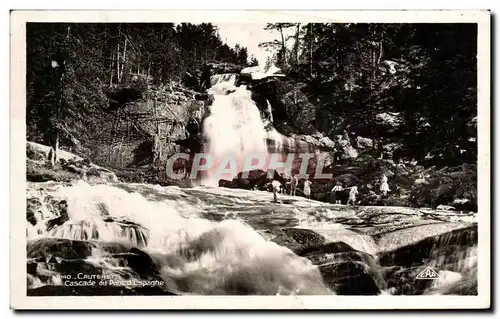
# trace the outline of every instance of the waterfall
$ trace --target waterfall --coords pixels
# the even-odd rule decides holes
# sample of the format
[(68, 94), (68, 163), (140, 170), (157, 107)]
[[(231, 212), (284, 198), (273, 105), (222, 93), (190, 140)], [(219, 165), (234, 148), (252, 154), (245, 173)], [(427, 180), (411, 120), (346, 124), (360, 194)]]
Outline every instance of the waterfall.
[[(233, 179), (237, 173), (243, 170), (245, 155), (254, 154), (259, 154), (268, 159), (272, 152), (281, 152), (282, 136), (274, 128), (266, 130), (266, 121), (262, 117), (256, 104), (251, 97), (251, 91), (244, 85), (236, 86), (236, 74), (218, 74), (211, 77), (212, 86), (207, 92), (214, 95), (214, 101), (210, 107), (210, 116), (205, 119), (203, 129), (207, 141), (205, 152), (211, 155), (214, 160), (214, 168), (208, 171), (204, 183), (206, 185), (217, 186), (220, 179)], [(221, 174), (222, 167), (217, 170), (223, 159), (233, 155), (236, 159), (237, 167), (230, 173)], [(272, 107), (268, 103), (268, 108)]]

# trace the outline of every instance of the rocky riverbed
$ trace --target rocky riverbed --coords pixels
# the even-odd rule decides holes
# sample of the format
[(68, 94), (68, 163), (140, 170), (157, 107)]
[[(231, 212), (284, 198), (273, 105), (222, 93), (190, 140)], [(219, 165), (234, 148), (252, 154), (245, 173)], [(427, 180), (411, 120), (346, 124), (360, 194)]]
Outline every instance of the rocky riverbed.
[[(474, 213), (463, 213), (401, 207), (378, 207), (337, 205), (284, 195), (274, 204), (271, 192), (236, 189), (200, 187), (184, 188), (130, 183), (89, 184), (83, 180), (68, 183), (48, 182), (27, 184), (28, 294), (37, 295), (203, 294), (323, 294), (364, 295), (477, 294), (477, 226)], [(438, 275), (432, 280), (421, 280), (416, 277), (429, 266)], [(88, 278), (102, 278), (90, 284)]]

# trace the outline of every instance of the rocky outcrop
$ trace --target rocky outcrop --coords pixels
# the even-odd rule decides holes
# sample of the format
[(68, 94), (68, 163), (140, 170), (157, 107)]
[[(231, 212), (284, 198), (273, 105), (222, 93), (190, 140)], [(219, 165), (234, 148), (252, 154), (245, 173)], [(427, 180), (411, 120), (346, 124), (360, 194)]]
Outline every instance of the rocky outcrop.
[(107, 169), (92, 163), (88, 160), (63, 150), (57, 150), (58, 161), (54, 167), (47, 165), (47, 159), (50, 151), (50, 147), (40, 144), (28, 141), (26, 145), (27, 167), (26, 177), (28, 181), (40, 182), (47, 181), (54, 181), (67, 182), (81, 179), (93, 183), (117, 182), (118, 179), (115, 173)]
[(372, 139), (368, 138), (360, 137), (362, 136), (357, 136), (356, 139), (356, 144), (358, 149), (363, 150), (367, 150), (373, 148), (374, 144)]
[(380, 269), (376, 264), (374, 257), (368, 254), (354, 249), (344, 242), (333, 242), (325, 245), (302, 251), (301, 255), (311, 260), (314, 264), (318, 265), (325, 282), (339, 295), (379, 295), (381, 291), (375, 279), (383, 280), (379, 274)]
[(199, 139), (202, 123), (207, 111), (207, 106), (210, 102), (209, 96), (177, 85), (171, 84), (151, 88), (145, 91), (142, 98), (126, 104), (118, 111), (116, 125), (112, 140), (109, 145), (104, 145), (92, 154), (95, 161), (109, 167), (114, 167), (119, 169), (149, 165), (155, 162), (164, 163), (173, 154), (181, 151), (190, 152), (197, 147), (196, 143), (183, 142)]
[[(202, 217), (217, 222), (208, 227), (203, 221), (201, 232), (196, 229), (176, 251), (169, 250), (165, 255), (148, 254), (137, 241), (125, 243), (118, 236), (88, 237), (84, 240), (57, 238), (41, 238), (27, 241), (27, 278), (30, 295), (63, 294), (93, 294), (93, 287), (62, 288), (61, 274), (116, 275), (121, 282), (131, 278), (158, 280), (158, 271), (165, 282), (172, 279), (177, 291), (192, 292), (201, 274), (211, 283), (214, 268), (203, 267), (192, 276), (178, 276), (176, 265), (194, 265), (198, 261), (206, 261), (207, 256), (223, 269), (233, 270), (243, 265), (243, 272), (237, 272), (221, 282), (221, 293), (262, 294), (259, 287), (253, 286), (254, 280), (248, 285), (238, 280), (251, 274), (264, 275), (264, 283), (290, 270), (299, 270), (289, 278), (293, 281), (301, 278), (304, 269), (318, 269), (323, 282), (336, 294), (347, 295), (408, 294), (453, 294), (468, 295), (477, 293), (477, 235), (476, 214), (468, 214), (402, 207), (374, 207), (335, 205), (279, 193), (279, 203), (274, 203), (270, 192), (247, 190), (235, 190), (213, 187), (180, 188), (176, 187), (158, 187), (154, 185), (121, 183), (116, 185), (98, 185), (84, 188), (83, 198), (92, 197), (96, 202), (100, 202), (98, 194), (91, 192), (92, 187), (105, 197), (109, 189), (128, 207), (129, 200), (141, 202), (140, 197), (149, 203), (147, 214), (163, 214), (166, 203), (175, 203), (179, 213), (187, 210), (197, 214), (197, 224)], [(33, 194), (39, 194), (41, 203), (52, 210), (65, 207), (59, 194), (79, 194), (71, 191), (60, 192), (62, 185), (51, 183), (29, 184), (28, 199)], [(119, 223), (128, 223), (115, 215), (123, 212), (119, 209), (109, 210), (103, 205), (92, 207), (92, 215), (110, 223), (98, 229), (104, 231)], [(157, 294), (168, 293), (168, 289), (158, 286), (150, 287), (145, 291), (126, 285), (120, 288), (105, 288), (95, 295), (116, 293), (131, 294)], [(439, 280), (426, 281), (415, 279), (427, 266), (439, 273)], [(57, 226), (59, 237), (66, 233), (77, 238), (82, 232), (76, 228), (71, 233), (66, 226), (84, 224), (74, 221)], [(255, 230), (245, 234), (237, 228), (241, 221)], [(274, 251), (279, 251), (298, 262), (275, 258)], [(139, 233), (134, 220), (128, 220), (129, 233)], [(164, 261), (171, 266), (172, 272), (166, 275)], [(149, 225), (151, 232), (163, 231)], [(178, 238), (178, 232), (174, 229), (172, 240)], [(194, 222), (190, 219), (185, 219), (187, 227)], [(274, 295), (278, 290), (265, 290)], [(240, 259), (251, 255), (250, 261)], [(276, 269), (270, 274), (267, 268)], [(263, 172), (255, 172), (257, 178)], [(117, 228), (115, 235), (122, 234)]]
[[(391, 265), (386, 270), (385, 276), (388, 280), (387, 285), (392, 294), (419, 295), (429, 291), (437, 291), (443, 294), (469, 294), (473, 295), (477, 294), (477, 224), (468, 227), (457, 229), (440, 235), (428, 237), (415, 243), (398, 248), (392, 251), (380, 253), (379, 259), (382, 266)], [(416, 277), (428, 267), (438, 274), (436, 280), (420, 280)], [(449, 279), (451, 273), (456, 280)]]
[(326, 239), (321, 235), (309, 229), (293, 228), (286, 228), (280, 230), (279, 234), (272, 239), (272, 241), (280, 245), (288, 248), (295, 253), (300, 255), (303, 252), (315, 247), (321, 246), (325, 243)]
[[(357, 204), (362, 205), (429, 207), (436, 208), (440, 205), (447, 205), (452, 207), (456, 210), (471, 211), (477, 211), (477, 192), (475, 181), (476, 174), (473, 167), (468, 166), (438, 170), (434, 168), (425, 170), (422, 166), (395, 164), (392, 160), (378, 159), (366, 154), (363, 154), (346, 162), (337, 162), (332, 159), (334, 155), (322, 159), (326, 162), (322, 172), (326, 174), (332, 174), (332, 179), (312, 179), (311, 190), (311, 198), (325, 202), (332, 202), (332, 196), (331, 190), (338, 181), (345, 189), (337, 195), (343, 204), (347, 202), (350, 186), (358, 186)], [(251, 177), (246, 179), (240, 177), (230, 181), (220, 181), (219, 186), (231, 188), (256, 189), (267, 190), (266, 185), (272, 180), (267, 178), (267, 172), (257, 171), (252, 173)], [(285, 146), (286, 150), (292, 152), (299, 150), (303, 152), (311, 152), (311, 145), (319, 145), (309, 139), (310, 143), (296, 143), (293, 147)], [(380, 190), (381, 179), (384, 174), (387, 178), (390, 190), (385, 198)], [(307, 172), (312, 177), (315, 173), (315, 163), (311, 161)], [(283, 182), (283, 177), (275, 174), (274, 179)], [(303, 185), (303, 179), (299, 183), (299, 196)], [(294, 171), (298, 172), (300, 161), (294, 167)]]
[(339, 153), (338, 156), (339, 154), (340, 159), (345, 160), (350, 159), (354, 159), (358, 156), (358, 152), (352, 145), (350, 139), (347, 134), (343, 134), (345, 135), (337, 135), (336, 134), (334, 143), (335, 141), (336, 148)]
[(267, 189), (268, 184), (274, 179), (278, 180), (283, 182), (282, 178), (278, 173), (274, 172), (273, 178), (269, 178), (267, 172), (260, 170), (251, 170), (253, 171), (242, 172), (238, 173), (237, 177), (236, 177), (231, 181), (221, 179), (219, 182), (219, 187), (249, 189), (257, 189), (261, 190), (263, 189)]
[[(299, 134), (313, 134), (317, 131), (314, 127), (314, 122), (316, 114), (316, 108), (310, 103), (305, 94), (300, 90), (301, 86), (277, 79), (271, 78), (265, 78), (265, 79), (252, 82), (251, 89), (255, 97), (253, 97), (260, 109), (262, 110), (267, 108), (267, 101), (271, 104), (273, 115), (273, 123), (277, 124), (285, 121), (288, 125), (293, 126), (293, 130)], [(262, 101), (266, 101), (264, 105)]]

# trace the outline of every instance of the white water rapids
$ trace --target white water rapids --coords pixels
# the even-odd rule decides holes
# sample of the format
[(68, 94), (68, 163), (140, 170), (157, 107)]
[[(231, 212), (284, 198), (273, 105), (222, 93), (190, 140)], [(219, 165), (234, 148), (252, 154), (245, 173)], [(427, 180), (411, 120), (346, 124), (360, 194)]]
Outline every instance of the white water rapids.
[[(58, 185), (50, 193), (51, 198), (63, 198), (67, 200), (69, 221), (49, 232), (41, 231), (47, 222), (42, 220), (34, 227), (28, 227), (28, 240), (49, 237), (122, 243), (129, 246), (137, 246), (153, 256), (168, 290), (180, 293), (211, 294), (232, 294), (244, 292), (251, 294), (333, 294), (324, 284), (318, 269), (308, 259), (297, 256), (288, 249), (267, 240), (240, 219), (231, 219), (220, 222), (215, 222), (202, 218), (201, 214), (206, 207), (198, 205), (183, 197), (179, 189), (172, 187), (165, 188), (142, 185), (134, 185), (143, 191), (150, 190), (149, 199), (147, 193), (131, 192), (112, 185), (89, 185), (82, 181), (70, 187)], [(37, 196), (42, 203), (47, 196), (33, 189), (31, 196)], [(104, 261), (103, 251), (95, 251), (92, 258)], [(109, 268), (117, 267), (113, 262), (108, 262), (104, 265)], [(108, 217), (114, 218), (115, 222), (105, 222)], [(135, 226), (125, 223), (132, 220)], [(194, 250), (196, 257), (191, 257)], [(41, 230), (36, 234), (36, 228)], [(147, 245), (141, 245), (145, 240)], [(159, 201), (158, 196), (164, 197)]]
[[(311, 229), (325, 237), (327, 243), (344, 243), (358, 251), (376, 257), (369, 263), (370, 257), (364, 262), (382, 291), (386, 285), (381, 267), (377, 265), (377, 254), (393, 243), (400, 247), (465, 226), (470, 223), (430, 223), (389, 233), (376, 242), (372, 236), (353, 231), (335, 219), (358, 219), (353, 209), (308, 200), (302, 197), (281, 196), (288, 204), (272, 204), (272, 192), (200, 187), (189, 189), (139, 184), (104, 184), (92, 185), (80, 181), (71, 185), (55, 183), (30, 183), (27, 192), (28, 198), (42, 204), (36, 210), (36, 225), (27, 224), (28, 250), (38, 256), (43, 255), (50, 259), (54, 248), (67, 250), (61, 246), (45, 247), (37, 241), (63, 238), (89, 243), (96, 242), (109, 248), (95, 248), (84, 261), (114, 274), (125, 274), (123, 278), (134, 276), (133, 269), (114, 257), (118, 248), (108, 249), (115, 243), (128, 247), (137, 247), (151, 256), (164, 283), (163, 289), (180, 294), (224, 295), (229, 294), (269, 295), (312, 294), (335, 294), (314, 263), (310, 259), (296, 255), (290, 249), (270, 241), (269, 230), (291, 227)], [(436, 293), (462, 285), (473, 287), (477, 269), (477, 245), (465, 249), (456, 246), (458, 242), (469, 241), (459, 234), (432, 241), (430, 260), (425, 263), (441, 272), (442, 277), (428, 293)], [(46, 285), (61, 285), (61, 272), (51, 272), (40, 277), (28, 276), (30, 289)], [(47, 231), (48, 222), (58, 216), (52, 201), (66, 200), (68, 221)], [(422, 267), (411, 268), (400, 267), (402, 274), (393, 274), (386, 280), (396, 280), (410, 270), (415, 277)], [(326, 253), (323, 258), (333, 263), (345, 261), (343, 253), (335, 254)], [(375, 210), (382, 220), (405, 208), (385, 208), (384, 214)], [(422, 223), (419, 214), (405, 216), (402, 223)], [(393, 217), (392, 224), (396, 227), (398, 217)], [(410, 286), (402, 294), (412, 293)], [(43, 283), (37, 278), (51, 278)], [(391, 265), (393, 256), (386, 260)]]
[[(365, 208), (361, 212), (354, 208), (309, 200), (298, 196), (293, 197), (280, 194), (281, 203), (273, 203), (271, 192), (208, 187), (216, 185), (220, 178), (232, 179), (234, 174), (219, 176), (220, 172), (209, 170), (204, 187), (184, 188), (122, 183), (90, 185), (82, 180), (71, 184), (55, 183), (29, 183), (27, 190), (27, 197), (33, 216), (27, 224), (28, 252), (32, 253), (37, 274), (40, 269), (46, 271), (39, 276), (28, 273), (28, 288), (33, 289), (45, 285), (62, 285), (61, 273), (43, 267), (39, 263), (54, 264), (52, 260), (53, 249), (77, 249), (54, 245), (47, 249), (42, 240), (62, 239), (112, 245), (113, 249), (95, 246), (84, 261), (107, 271), (121, 274), (122, 278), (132, 277), (135, 270), (112, 254), (123, 253), (123, 247), (139, 248), (152, 258), (167, 291), (182, 294), (222, 295), (233, 294), (260, 295), (287, 295), (300, 294), (331, 295), (339, 277), (345, 286), (355, 286), (357, 264), (370, 270), (369, 279), (361, 279), (363, 285), (373, 278), (378, 286), (375, 294), (388, 287), (376, 255), (384, 249), (390, 250), (412, 245), (427, 237), (440, 235), (454, 229), (471, 225), (469, 221), (446, 223), (436, 220), (424, 220), (418, 211), (401, 207)], [(209, 142), (205, 150), (215, 159), (215, 168), (226, 155), (235, 155), (237, 164), (235, 173), (242, 171), (245, 154), (262, 153), (267, 160), (272, 152), (282, 152), (282, 137), (261, 114), (246, 86), (235, 86), (236, 74), (213, 75), (209, 92), (214, 95), (214, 101), (210, 108), (210, 116), (204, 121), (204, 133)], [(465, 249), (457, 244), (462, 235), (453, 234), (430, 242), (430, 259), (424, 262), (436, 269), (442, 268), (448, 271), (432, 293), (440, 293), (441, 286), (451, 287), (465, 278), (473, 278), (477, 269), (477, 245)], [(313, 264), (312, 259), (297, 255), (293, 251), (270, 240), (283, 229), (296, 227), (314, 231), (326, 239), (317, 246), (340, 243), (353, 249), (338, 253), (325, 251), (319, 264)], [(386, 267), (397, 271), (388, 279), (402, 277), (410, 270), (410, 281), (421, 269), (403, 264), (393, 267), (393, 262), (399, 255), (386, 257)], [(51, 221), (60, 217), (62, 199), (66, 204), (67, 219), (52, 228)], [(332, 270), (325, 278), (318, 267), (332, 265), (341, 267)], [(370, 231), (376, 231), (379, 226), (382, 230), (375, 237)], [(399, 281), (392, 287), (408, 286)], [(348, 259), (362, 255), (362, 261)], [(273, 140), (274, 150), (267, 142)], [(465, 241), (473, 242), (471, 234)], [(40, 278), (50, 279), (43, 283)], [(404, 289), (398, 294), (407, 294)], [(341, 266), (355, 267), (346, 269)]]

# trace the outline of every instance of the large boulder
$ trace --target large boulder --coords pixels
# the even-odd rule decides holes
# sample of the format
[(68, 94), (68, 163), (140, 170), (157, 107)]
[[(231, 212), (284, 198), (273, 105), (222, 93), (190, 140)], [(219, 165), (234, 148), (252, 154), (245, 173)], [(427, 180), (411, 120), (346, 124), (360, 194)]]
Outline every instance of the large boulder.
[(388, 127), (395, 128), (399, 127), (403, 122), (403, 120), (400, 114), (401, 113), (397, 113), (385, 112), (384, 113), (380, 113), (375, 116), (377, 123), (384, 126)]
[(294, 253), (299, 254), (303, 251), (309, 249), (323, 245), (325, 242), (325, 237), (309, 229), (293, 228), (286, 228), (280, 230), (278, 234), (271, 240), (280, 245), (288, 248), (294, 252)]
[(361, 150), (365, 150), (370, 149), (373, 147), (373, 140), (369, 138), (365, 138), (360, 136), (357, 136), (356, 140), (357, 148)]
[[(251, 189), (264, 189), (265, 187), (272, 179), (268, 177), (268, 172), (260, 170), (253, 170), (251, 171), (241, 172), (234, 178), (230, 181), (222, 179), (218, 183), (220, 187), (232, 188)], [(278, 176), (274, 176), (278, 179), (281, 178)]]
[(350, 140), (346, 134), (343, 135), (337, 135), (336, 134), (334, 143), (335, 142), (337, 150), (340, 152), (340, 157), (345, 160), (348, 159), (354, 159), (358, 156), (358, 152), (352, 145)]
[(381, 293), (379, 285), (383, 285), (383, 278), (380, 272), (381, 270), (376, 263), (374, 257), (368, 254), (355, 249), (343, 242), (334, 242), (323, 245), (303, 250), (300, 255), (309, 259), (318, 266), (325, 282), (339, 295), (377, 295)]

